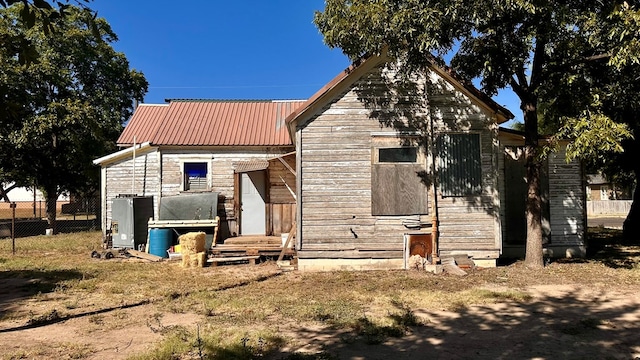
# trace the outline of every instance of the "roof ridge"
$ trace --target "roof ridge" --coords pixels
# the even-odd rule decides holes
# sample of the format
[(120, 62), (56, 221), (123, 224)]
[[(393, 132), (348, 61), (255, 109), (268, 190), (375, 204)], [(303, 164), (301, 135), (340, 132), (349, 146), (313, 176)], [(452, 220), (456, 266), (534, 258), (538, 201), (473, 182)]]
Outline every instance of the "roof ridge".
[(237, 103), (260, 102), (265, 102), (269, 103), (282, 102), (302, 102), (308, 99), (187, 99), (189, 98), (182, 99), (178, 99), (168, 98), (164, 101), (168, 103), (173, 102), (218, 102)]

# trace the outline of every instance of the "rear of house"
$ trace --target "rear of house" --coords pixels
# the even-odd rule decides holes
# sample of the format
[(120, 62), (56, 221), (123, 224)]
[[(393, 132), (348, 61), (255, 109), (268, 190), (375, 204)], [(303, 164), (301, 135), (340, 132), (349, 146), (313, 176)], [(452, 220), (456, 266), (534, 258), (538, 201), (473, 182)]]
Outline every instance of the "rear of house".
[[(503, 195), (504, 184), (503, 150), (499, 138), (499, 125), (512, 117), (511, 113), (471, 86), (460, 81), (451, 72), (433, 65), (427, 68), (424, 75), (398, 81), (395, 74), (382, 58), (372, 57), (344, 72), (317, 93), (287, 119), (297, 152), (298, 243), (298, 268), (305, 270), (406, 268), (409, 255), (418, 254), (429, 259), (454, 255), (468, 255), (479, 265), (492, 266), (503, 253), (505, 206), (508, 201)], [(558, 240), (565, 239), (583, 247), (583, 222), (565, 222), (581, 212), (567, 213), (565, 209), (574, 205), (563, 202), (574, 198), (557, 196), (559, 221), (552, 224)], [(566, 179), (567, 174), (560, 171), (553, 181)], [(520, 212), (517, 220), (524, 220), (524, 212)], [(576, 187), (576, 202), (581, 198)]]
[(182, 194), (218, 193), (218, 210), (212, 214), (195, 214), (203, 219), (220, 216), (221, 221), (218, 237), (222, 239), (241, 234), (277, 235), (290, 230), (295, 210), (295, 199), (288, 188), (295, 187), (295, 180), (284, 164), (294, 165), (293, 148), (284, 123), (284, 118), (303, 102), (299, 101), (269, 101), (173, 100), (166, 104), (141, 104), (117, 142), (124, 150), (93, 161), (102, 167), (102, 187), (103, 229), (109, 229), (112, 222), (112, 204), (114, 198), (130, 196), (153, 197), (154, 218), (158, 218), (161, 199)]

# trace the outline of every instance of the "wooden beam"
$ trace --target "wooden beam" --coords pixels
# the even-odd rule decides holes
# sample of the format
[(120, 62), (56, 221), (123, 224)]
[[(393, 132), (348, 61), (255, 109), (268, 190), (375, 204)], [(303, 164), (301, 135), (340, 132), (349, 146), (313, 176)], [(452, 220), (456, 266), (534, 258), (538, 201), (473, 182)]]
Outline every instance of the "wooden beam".
[(297, 176), (296, 172), (282, 157), (278, 157), (277, 159), (295, 176)]
[(127, 253), (132, 256), (140, 258), (151, 261), (158, 262), (163, 260), (163, 258), (159, 256), (154, 255), (131, 249), (127, 249)]

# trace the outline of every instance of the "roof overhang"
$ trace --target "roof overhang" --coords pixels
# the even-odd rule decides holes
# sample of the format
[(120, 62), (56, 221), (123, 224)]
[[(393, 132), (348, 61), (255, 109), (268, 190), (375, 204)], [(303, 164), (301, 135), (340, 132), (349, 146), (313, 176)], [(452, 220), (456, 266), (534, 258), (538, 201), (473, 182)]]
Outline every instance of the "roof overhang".
[(294, 169), (289, 166), (285, 159), (289, 157), (295, 156), (296, 152), (290, 152), (285, 154), (274, 157), (267, 159), (254, 159), (246, 161), (234, 162), (233, 167), (235, 173), (244, 173), (254, 171), (258, 171), (267, 169), (271, 164), (277, 163), (281, 163), (291, 172), (295, 175), (296, 173)]
[(130, 147), (94, 160), (93, 159), (93, 164), (102, 166), (103, 167), (107, 165), (121, 160), (127, 158), (133, 157), (135, 151), (137, 156), (138, 155), (146, 153), (157, 150), (158, 148), (150, 145), (149, 141), (141, 144)]

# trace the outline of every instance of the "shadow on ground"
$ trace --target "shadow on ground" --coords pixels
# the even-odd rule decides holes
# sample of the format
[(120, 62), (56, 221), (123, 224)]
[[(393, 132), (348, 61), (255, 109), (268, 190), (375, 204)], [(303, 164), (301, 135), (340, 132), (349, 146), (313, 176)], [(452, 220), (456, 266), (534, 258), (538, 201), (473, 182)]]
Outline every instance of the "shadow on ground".
[(304, 345), (291, 351), (278, 353), (274, 358), (295, 358), (295, 351), (319, 351), (321, 355), (307, 356), (308, 359), (477, 359), (519, 359), (528, 358), (551, 359), (635, 359), (640, 357), (640, 344), (637, 340), (640, 329), (640, 303), (637, 298), (617, 297), (604, 292), (595, 294), (583, 291), (577, 287), (566, 287), (562, 292), (552, 289), (528, 302), (511, 302), (466, 308), (456, 312), (415, 310), (414, 314), (423, 325), (408, 327), (406, 335), (399, 337), (390, 337), (378, 342), (371, 342), (370, 333), (385, 334), (385, 329), (369, 329), (368, 333), (302, 328), (294, 332), (294, 338)]

